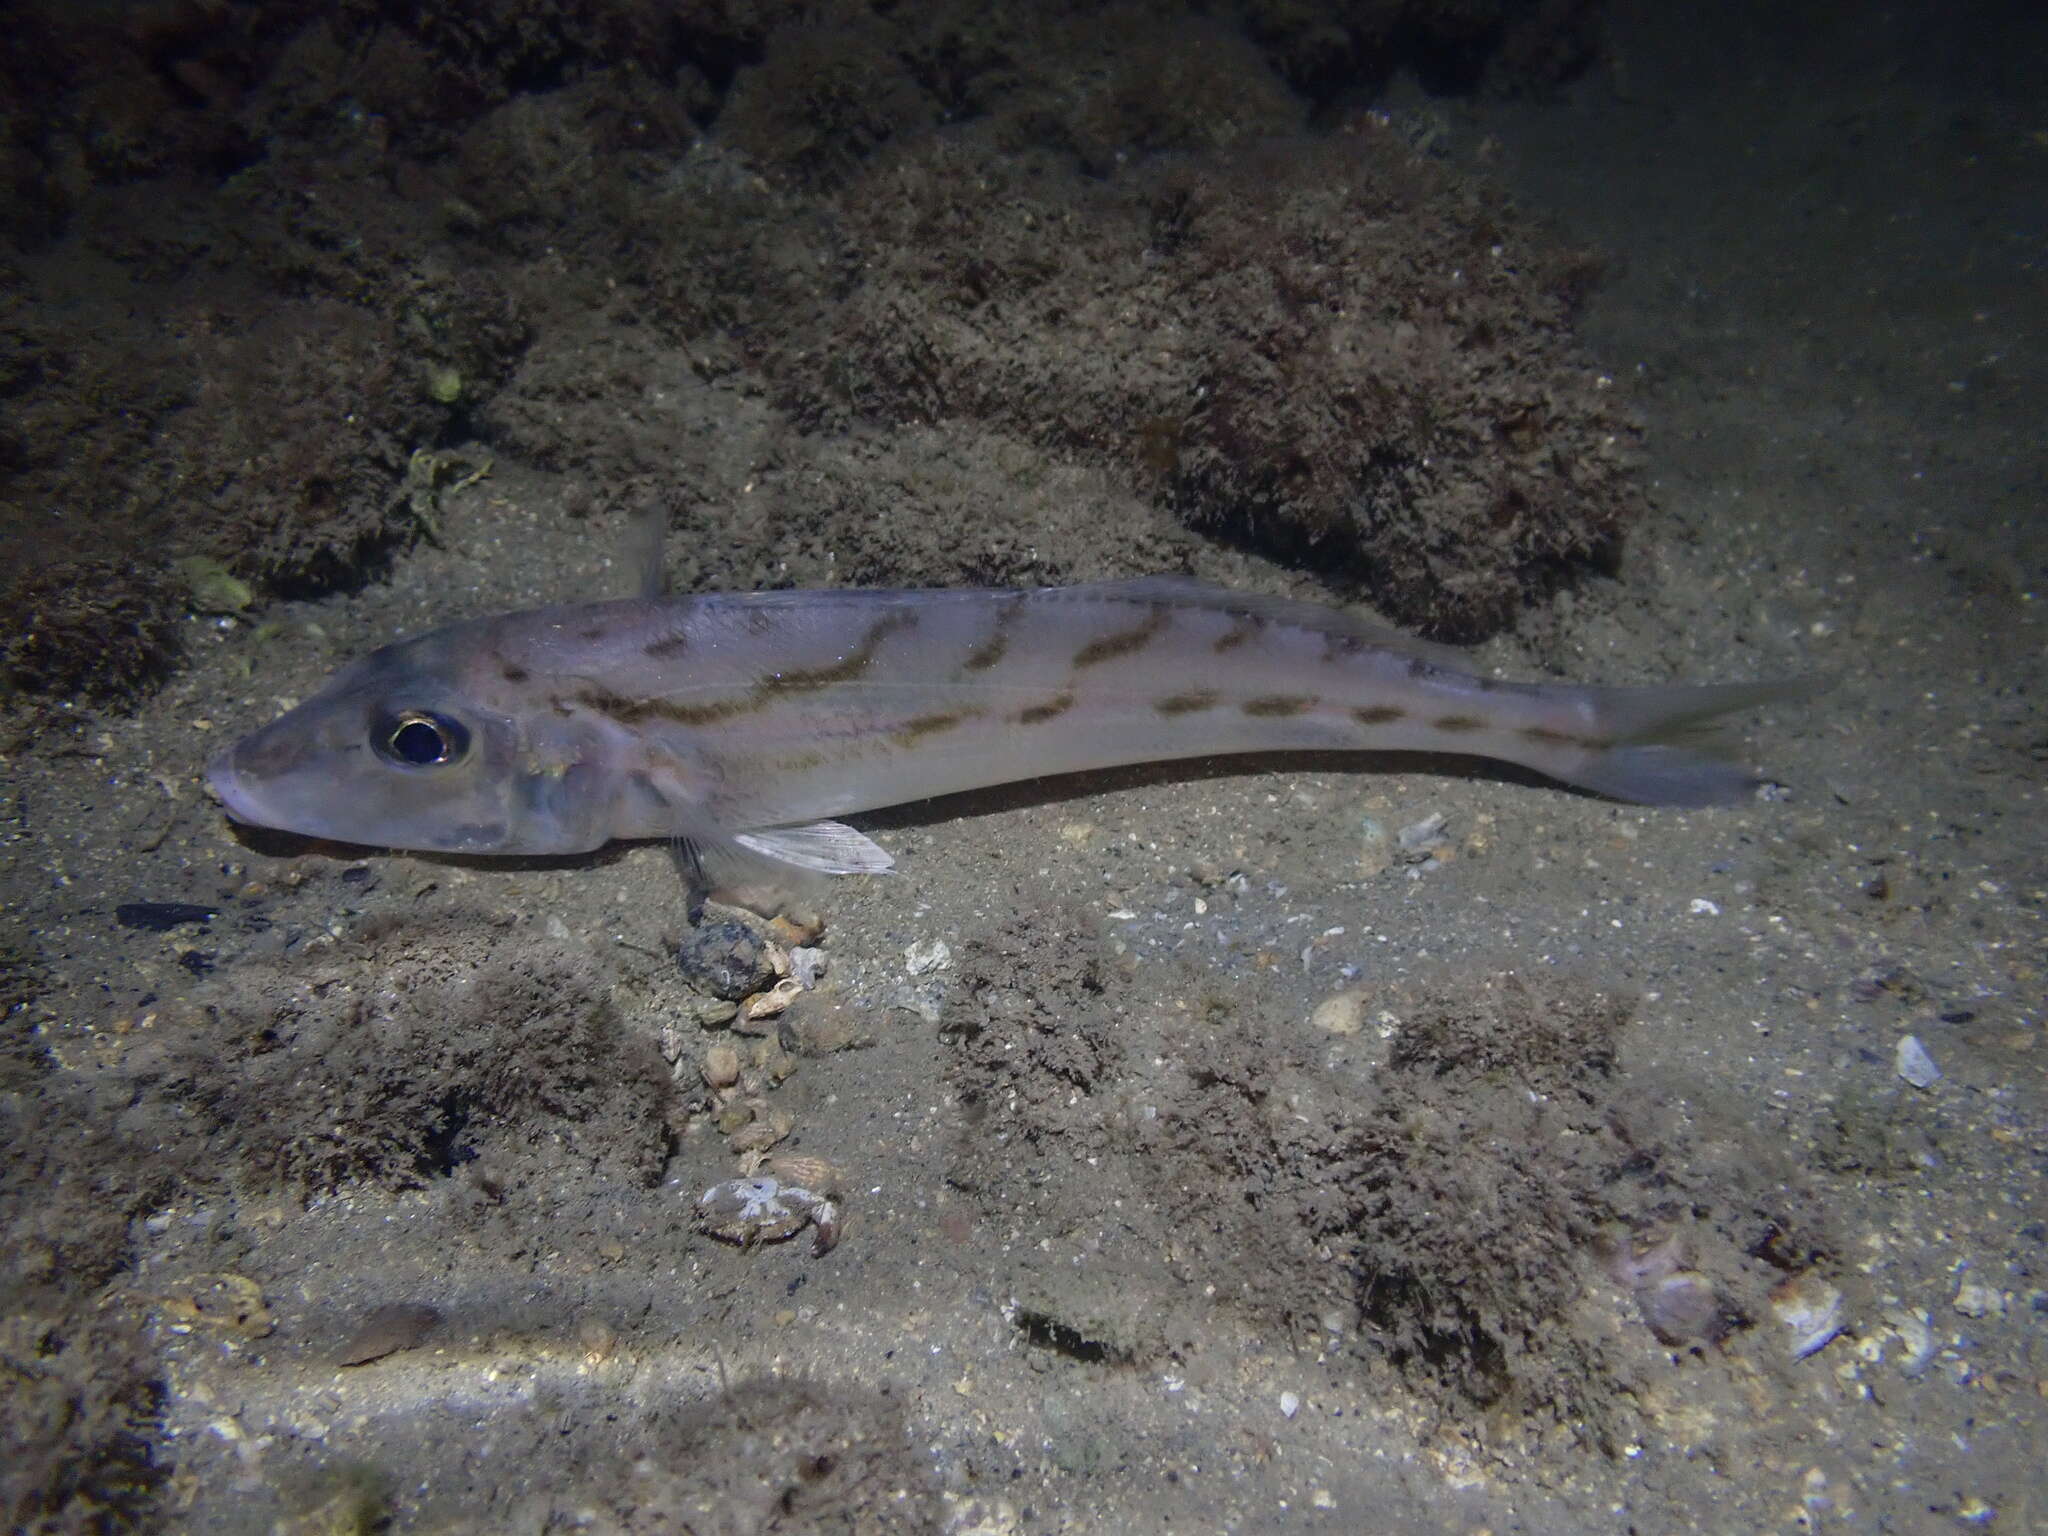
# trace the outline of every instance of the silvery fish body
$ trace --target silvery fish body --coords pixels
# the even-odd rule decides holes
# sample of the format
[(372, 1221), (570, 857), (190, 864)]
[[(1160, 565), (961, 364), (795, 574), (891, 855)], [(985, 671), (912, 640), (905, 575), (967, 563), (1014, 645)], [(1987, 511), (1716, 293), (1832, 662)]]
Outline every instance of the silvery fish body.
[(539, 609), (454, 625), (384, 648), (340, 673), (317, 695), (231, 747), (209, 769), (213, 790), (237, 820), (325, 838), (408, 849), (530, 855), (587, 852), (615, 839), (680, 838), (695, 849), (827, 873), (884, 871), (889, 856), (836, 818), (853, 812), (1027, 778), (1157, 760), (1284, 749), (1445, 750), (1514, 761), (1569, 784), (1643, 802), (1699, 804), (1738, 798), (1755, 780), (1685, 741), (1719, 716), (1783, 696), (1782, 684), (1625, 688), (1503, 682), (1477, 675), (1449, 652), (1328, 608), (1230, 592), (1169, 577), (1071, 587), (1015, 590), (799, 591), (641, 599)]

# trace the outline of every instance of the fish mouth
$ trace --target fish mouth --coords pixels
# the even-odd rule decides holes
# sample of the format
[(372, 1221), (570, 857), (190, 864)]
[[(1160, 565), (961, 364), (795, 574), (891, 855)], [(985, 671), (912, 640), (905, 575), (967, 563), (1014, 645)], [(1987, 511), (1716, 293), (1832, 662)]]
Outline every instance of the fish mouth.
[(249, 825), (261, 826), (266, 824), (254, 807), (254, 800), (242, 783), (234, 762), (235, 748), (231, 746), (214, 756), (208, 763), (205, 774), (207, 787), (233, 820)]

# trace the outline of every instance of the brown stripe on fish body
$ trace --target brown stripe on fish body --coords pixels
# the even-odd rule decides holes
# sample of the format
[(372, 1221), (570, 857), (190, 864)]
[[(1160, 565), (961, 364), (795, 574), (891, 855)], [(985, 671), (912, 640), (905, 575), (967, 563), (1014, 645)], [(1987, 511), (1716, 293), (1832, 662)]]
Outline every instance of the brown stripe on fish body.
[(805, 749), (770, 758), (765, 760), (765, 766), (773, 771), (797, 774), (812, 772), (833, 760), (833, 756), (819, 749)]
[(1369, 728), (1393, 724), (1404, 720), (1409, 712), (1405, 708), (1389, 704), (1382, 704), (1354, 708), (1350, 711), (1352, 719), (1358, 724)]
[(1320, 701), (1315, 695), (1281, 694), (1252, 697), (1241, 702), (1239, 708), (1243, 714), (1256, 718), (1288, 718), (1304, 713), (1317, 706)]
[(1448, 713), (1432, 718), (1429, 723), (1435, 729), (1450, 734), (1464, 734), (1487, 728), (1489, 722), (1478, 716), (1459, 713)]
[(1070, 689), (1043, 703), (1026, 707), (1014, 713), (1010, 718), (1017, 723), (1029, 725), (1040, 723), (1056, 718), (1071, 709), (1075, 702), (1075, 695)]
[(1167, 604), (1148, 604), (1146, 615), (1139, 623), (1094, 639), (1081, 646), (1072, 657), (1071, 666), (1079, 670), (1142, 651), (1167, 628), (1171, 614)]
[(1213, 642), (1212, 649), (1217, 654), (1225, 653), (1249, 641), (1259, 633), (1263, 626), (1259, 619), (1249, 614), (1234, 615), (1231, 628)]
[(956, 728), (960, 725), (979, 718), (985, 714), (985, 710), (977, 706), (968, 706), (957, 709), (932, 712), (911, 717), (889, 731), (889, 739), (898, 746), (913, 747), (928, 739)]
[(1220, 702), (1221, 695), (1214, 690), (1193, 690), (1164, 696), (1153, 701), (1153, 709), (1160, 715), (1171, 718), (1212, 709)]
[(772, 675), (757, 686), (757, 692), (765, 696), (816, 691), (854, 680), (870, 666), (883, 642), (895, 634), (916, 627), (919, 622), (917, 615), (909, 610), (899, 609), (876, 619), (853, 649), (837, 662), (818, 668), (789, 670)]
[(679, 628), (667, 633), (645, 646), (643, 652), (648, 658), (658, 660), (669, 660), (681, 655), (688, 650), (690, 644), (687, 634)]
[(1012, 627), (1029, 600), (1021, 594), (1003, 603), (997, 610), (990, 632), (961, 663), (961, 669), (968, 672), (985, 671), (999, 664), (1009, 649)]
[(1605, 738), (1581, 735), (1545, 726), (1536, 725), (1521, 728), (1517, 733), (1523, 739), (1534, 744), (1547, 747), (1567, 747), (1602, 751), (1613, 744)]
[(625, 725), (637, 725), (653, 720), (671, 724), (694, 726), (717, 724), (761, 710), (769, 701), (758, 693), (721, 698), (699, 703), (688, 703), (668, 698), (632, 699), (592, 685), (571, 696), (574, 702)]

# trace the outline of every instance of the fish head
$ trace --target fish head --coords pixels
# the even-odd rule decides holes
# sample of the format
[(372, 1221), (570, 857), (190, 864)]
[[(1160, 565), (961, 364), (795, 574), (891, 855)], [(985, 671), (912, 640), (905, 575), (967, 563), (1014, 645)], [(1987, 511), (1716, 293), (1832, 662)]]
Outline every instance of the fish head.
[(604, 843), (599, 811), (578, 775), (589, 754), (569, 741), (532, 742), (517, 712), (484, 704), (460, 682), (458, 668), (426, 665), (434, 649), (417, 642), (388, 647), (337, 674), (318, 694), (241, 739), (210, 762), (209, 787), (236, 821), (324, 839), (409, 850), (475, 854), (557, 854), (586, 852)]

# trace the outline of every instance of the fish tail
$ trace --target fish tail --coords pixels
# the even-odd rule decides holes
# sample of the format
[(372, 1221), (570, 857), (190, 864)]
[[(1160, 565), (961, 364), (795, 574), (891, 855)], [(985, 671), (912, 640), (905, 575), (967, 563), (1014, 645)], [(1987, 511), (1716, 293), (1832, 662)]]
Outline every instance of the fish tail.
[(1563, 781), (1621, 800), (1640, 803), (1694, 806), (1735, 803), (1748, 796), (1762, 780), (1729, 757), (1729, 717), (1767, 705), (1810, 696), (1824, 685), (1814, 679), (1696, 686), (1621, 687), (1586, 689), (1596, 727), (1592, 734), (1600, 743), (1566, 764), (1545, 767)]

